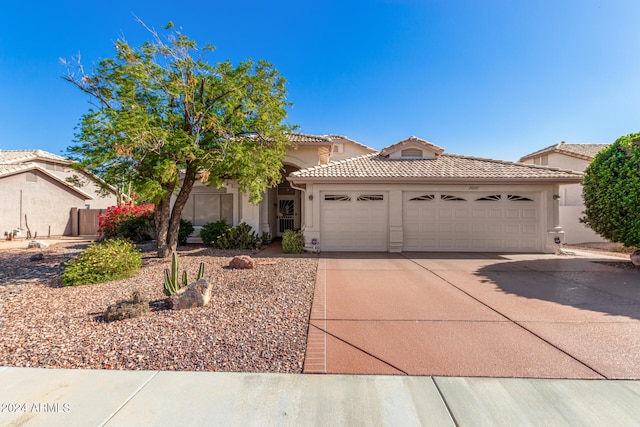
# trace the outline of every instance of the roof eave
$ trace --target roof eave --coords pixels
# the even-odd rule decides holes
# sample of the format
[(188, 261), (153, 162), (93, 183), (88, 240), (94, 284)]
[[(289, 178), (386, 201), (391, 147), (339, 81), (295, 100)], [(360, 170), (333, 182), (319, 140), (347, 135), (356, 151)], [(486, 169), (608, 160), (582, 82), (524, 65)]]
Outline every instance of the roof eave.
[(582, 183), (582, 176), (572, 177), (526, 178), (522, 177), (506, 178), (464, 178), (442, 177), (431, 177), (427, 178), (421, 177), (327, 177), (296, 177), (288, 176), (287, 180), (294, 183), (322, 183), (385, 184), (403, 183), (418, 184), (472, 184), (481, 183), (486, 185), (495, 184), (502, 184), (521, 185), (541, 183), (568, 184)]
[(31, 171), (37, 171), (48, 177), (52, 180), (59, 183), (71, 191), (76, 193), (81, 196), (86, 200), (92, 200), (95, 198), (87, 193), (75, 187), (69, 183), (57, 176), (38, 166), (34, 165), (21, 169), (9, 172), (1, 176), (0, 178), (3, 178)]

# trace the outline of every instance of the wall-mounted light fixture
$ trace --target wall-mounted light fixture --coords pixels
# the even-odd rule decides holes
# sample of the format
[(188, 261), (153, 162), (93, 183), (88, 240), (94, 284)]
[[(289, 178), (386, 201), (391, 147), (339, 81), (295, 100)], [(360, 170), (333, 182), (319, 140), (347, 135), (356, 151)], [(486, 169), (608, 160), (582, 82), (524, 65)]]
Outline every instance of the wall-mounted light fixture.
[(313, 199), (313, 194), (310, 194), (308, 197), (308, 198), (311, 202)]

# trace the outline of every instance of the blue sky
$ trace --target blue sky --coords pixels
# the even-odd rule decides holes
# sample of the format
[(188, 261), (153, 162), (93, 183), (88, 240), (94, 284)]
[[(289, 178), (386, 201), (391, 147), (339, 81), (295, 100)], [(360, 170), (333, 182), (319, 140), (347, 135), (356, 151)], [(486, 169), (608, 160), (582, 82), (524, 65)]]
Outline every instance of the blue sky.
[(288, 122), (299, 125), (301, 132), (316, 134), (341, 134), (378, 149), (413, 135), (426, 139), (452, 153), (511, 160), (563, 140), (572, 143), (607, 143), (640, 129), (640, 3), (636, 0), (488, 0), (254, 1), (112, 1), (107, 2), (67, 1), (22, 1), (2, 5), (3, 23), (0, 27), (0, 149), (41, 149), (61, 155), (73, 141), (75, 125), (90, 106), (88, 97), (60, 78), (65, 70), (58, 60), (80, 54), (87, 68), (100, 59), (113, 56), (115, 40), (123, 36), (132, 44), (140, 44), (150, 36), (133, 18), (133, 13), (158, 30), (170, 20), (200, 44), (211, 43), (218, 48), (207, 60), (214, 62), (229, 59), (236, 63), (246, 58), (270, 60), (288, 81), (289, 100), (293, 103)]

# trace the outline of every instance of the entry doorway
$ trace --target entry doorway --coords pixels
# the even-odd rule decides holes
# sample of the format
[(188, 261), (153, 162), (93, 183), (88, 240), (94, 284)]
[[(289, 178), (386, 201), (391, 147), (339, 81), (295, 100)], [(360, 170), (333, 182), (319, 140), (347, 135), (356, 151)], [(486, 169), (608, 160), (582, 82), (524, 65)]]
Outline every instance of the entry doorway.
[(299, 212), (300, 208), (300, 198), (299, 194), (295, 194), (291, 195), (279, 195), (277, 205), (278, 203), (277, 220), (278, 226), (277, 235), (282, 236), (286, 230), (296, 230), (300, 229), (300, 216)]
[(285, 164), (282, 171), (282, 178), (276, 189), (275, 201), (272, 205), (276, 212), (271, 211), (271, 217), (274, 222), (271, 229), (275, 230), (274, 235), (280, 237), (288, 230), (300, 230), (302, 225), (303, 208), (301, 204), (301, 191), (291, 186), (290, 182), (286, 178), (293, 172), (300, 170), (296, 166)]

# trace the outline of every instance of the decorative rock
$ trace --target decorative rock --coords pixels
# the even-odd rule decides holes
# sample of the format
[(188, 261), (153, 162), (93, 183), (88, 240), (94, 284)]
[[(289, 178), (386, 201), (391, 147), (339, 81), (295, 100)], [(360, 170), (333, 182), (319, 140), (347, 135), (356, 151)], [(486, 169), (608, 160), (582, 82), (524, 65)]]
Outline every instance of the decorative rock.
[(206, 305), (210, 302), (212, 290), (212, 286), (207, 278), (202, 278), (197, 281), (192, 283), (186, 287), (179, 290), (173, 295), (166, 299), (166, 304), (169, 309), (178, 310), (186, 309), (196, 307), (201, 307)]
[(35, 254), (30, 257), (30, 261), (40, 261), (44, 260), (44, 255), (41, 253), (37, 254)]
[(246, 255), (239, 255), (241, 256), (236, 256), (229, 262), (229, 267), (235, 269), (254, 269), (256, 264), (254, 260), (250, 256)]
[(50, 245), (49, 244), (43, 241), (38, 240), (34, 240), (30, 242), (29, 241), (28, 248), (46, 248)]
[(640, 251), (637, 251), (630, 255), (631, 262), (635, 265), (638, 266), (640, 266)]

